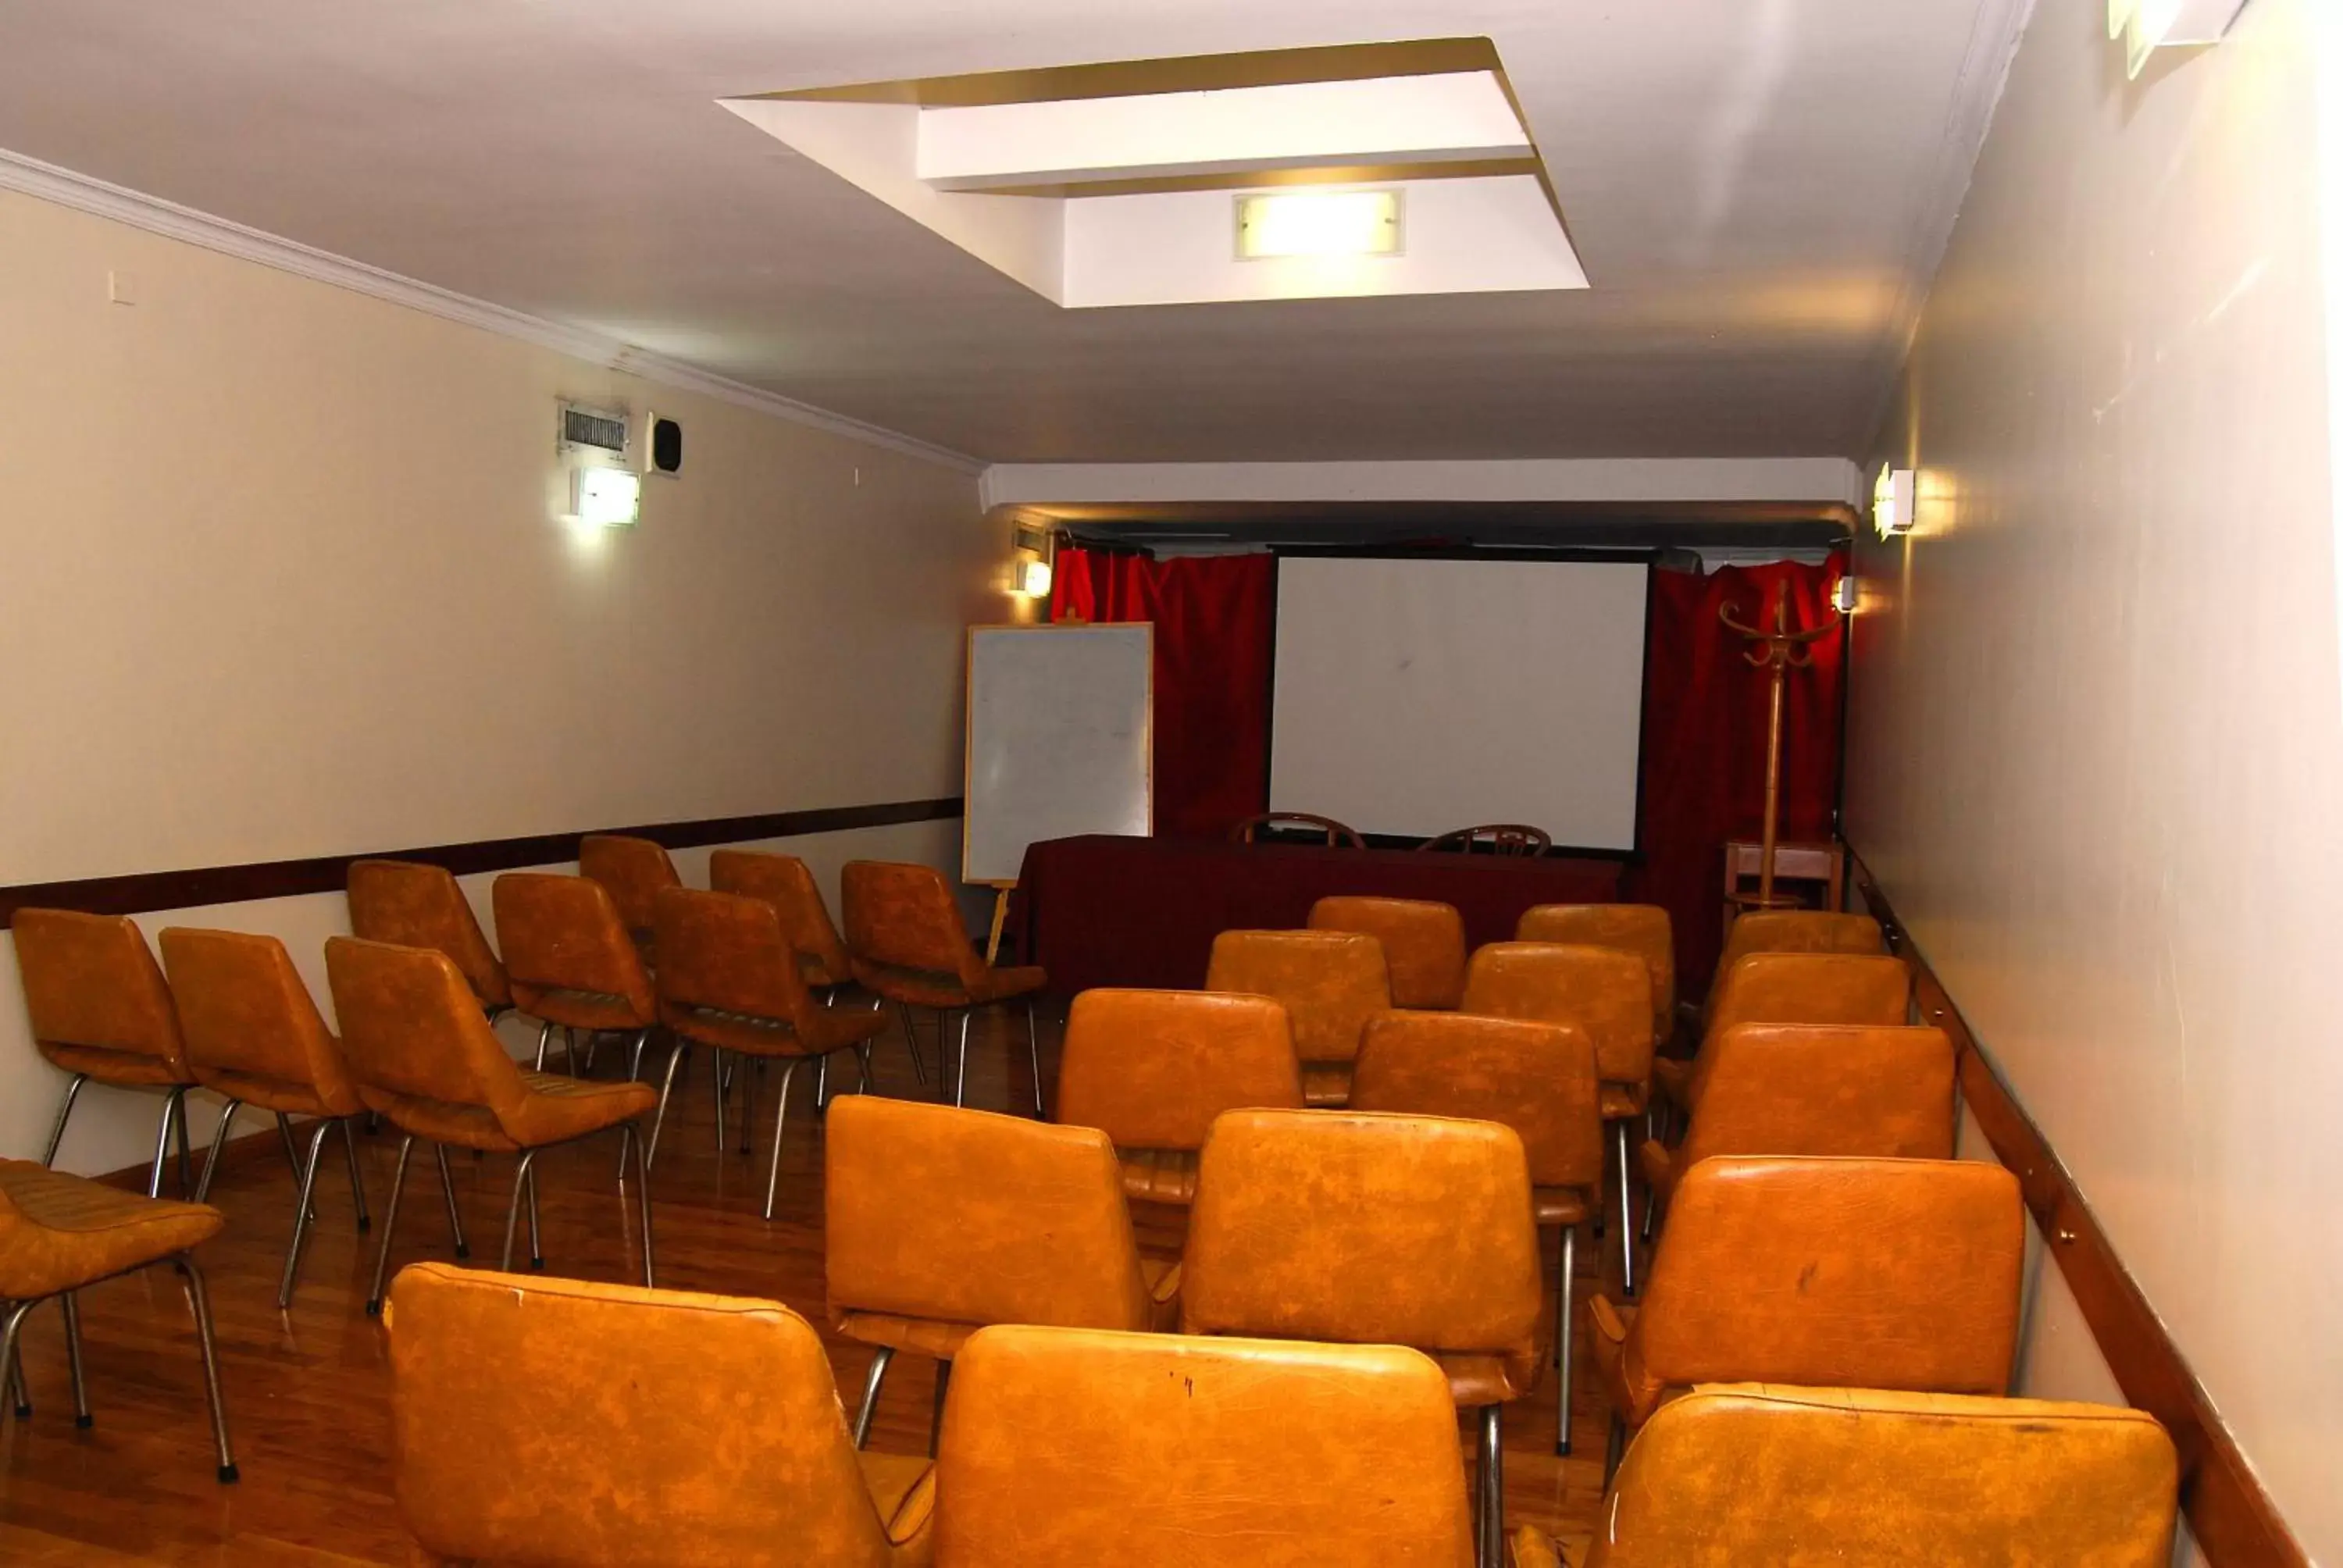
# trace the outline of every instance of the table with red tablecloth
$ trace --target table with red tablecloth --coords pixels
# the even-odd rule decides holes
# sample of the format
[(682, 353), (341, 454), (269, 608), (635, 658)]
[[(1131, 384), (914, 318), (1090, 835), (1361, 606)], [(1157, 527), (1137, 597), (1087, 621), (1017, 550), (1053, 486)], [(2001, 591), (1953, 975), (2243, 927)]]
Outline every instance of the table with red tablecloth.
[(1335, 894), (1374, 895), (1443, 901), (1460, 910), (1471, 946), (1512, 939), (1520, 913), (1537, 904), (1614, 901), (1624, 867), (1614, 860), (1550, 857), (1517, 857), (1091, 835), (1036, 842), (1027, 851), (1007, 922), (1021, 963), (1040, 963), (1061, 995), (1102, 986), (1193, 989), (1203, 985), (1212, 941), (1224, 929), (1300, 929), (1317, 898)]

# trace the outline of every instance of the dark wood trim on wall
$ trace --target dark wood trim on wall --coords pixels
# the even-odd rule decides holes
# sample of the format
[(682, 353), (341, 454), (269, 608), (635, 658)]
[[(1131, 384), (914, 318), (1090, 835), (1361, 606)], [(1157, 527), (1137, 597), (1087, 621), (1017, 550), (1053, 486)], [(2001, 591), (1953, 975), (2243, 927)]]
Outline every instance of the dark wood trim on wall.
[(1961, 1094), (2001, 1162), (2018, 1177), (2027, 1204), (2127, 1401), (2154, 1415), (2170, 1433), (2179, 1456), (2181, 1504), (2204, 1558), (2216, 1568), (2308, 1568), (2310, 1560), (2250, 1467), (2153, 1307), (2087, 1205), (2072, 1176), (1978, 1043), (1939, 979), (1917, 949), (1865, 864), (1853, 856), (1855, 882), (1890, 944), (1912, 970), (1916, 1003), (1924, 1020), (1947, 1031), (1956, 1050)]
[(588, 832), (615, 832), (650, 839), (671, 849), (838, 831), (960, 817), (963, 798), (954, 797), (621, 827), (585, 829), (561, 833), (374, 851), (361, 854), (202, 868), (0, 888), (0, 920), (26, 907), (65, 908), (103, 914), (126, 914), (338, 891), (346, 886), (348, 864), (358, 859), (392, 858), (439, 865), (459, 876), (574, 860), (578, 839)]

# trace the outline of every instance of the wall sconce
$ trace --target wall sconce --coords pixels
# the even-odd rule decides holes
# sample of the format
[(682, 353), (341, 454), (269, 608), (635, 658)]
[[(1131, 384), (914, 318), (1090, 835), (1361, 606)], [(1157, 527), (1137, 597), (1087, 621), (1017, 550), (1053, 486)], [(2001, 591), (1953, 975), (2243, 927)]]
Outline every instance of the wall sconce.
[(2165, 45), (2197, 45), (2215, 44), (2224, 36), (2242, 9), (2246, 0), (2108, 0), (2107, 15), (2108, 36), (2125, 40), (2127, 76), (2137, 80), (2153, 49)]
[(629, 470), (605, 467), (583, 467), (572, 469), (570, 519), (584, 527), (631, 527), (638, 522), (641, 483), (640, 477)]
[(1875, 528), (1883, 540), (1910, 532), (1914, 523), (1914, 501), (1916, 488), (1915, 470), (1884, 466), (1875, 485), (1872, 511)]
[(1046, 560), (1028, 560), (1019, 563), (1015, 582), (1015, 591), (1027, 598), (1039, 599), (1049, 598), (1052, 578), (1051, 565)]
[(1859, 607), (1858, 581), (1851, 575), (1842, 575), (1834, 585), (1832, 598), (1833, 605), (1843, 615), (1853, 615)]

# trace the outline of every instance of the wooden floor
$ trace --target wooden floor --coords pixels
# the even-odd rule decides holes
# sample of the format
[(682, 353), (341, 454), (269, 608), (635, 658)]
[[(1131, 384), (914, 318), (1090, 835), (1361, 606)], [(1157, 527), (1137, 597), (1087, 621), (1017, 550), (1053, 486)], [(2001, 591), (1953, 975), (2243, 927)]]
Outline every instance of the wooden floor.
[[(281, 1157), (228, 1163), (213, 1191), (229, 1229), (200, 1251), (218, 1325), (222, 1372), (242, 1483), (216, 1484), (190, 1312), (180, 1282), (167, 1267), (99, 1286), (82, 1297), (93, 1429), (75, 1428), (59, 1314), (45, 1305), (25, 1324), (25, 1362), (35, 1412), (29, 1422), (0, 1417), (0, 1563), (225, 1564), (405, 1563), (407, 1546), (391, 1495), (389, 1380), (382, 1328), (362, 1310), (377, 1234), (357, 1235), (339, 1161), (320, 1170), (316, 1225), (291, 1312), (276, 1310), (276, 1283), (291, 1221), (292, 1183)], [(752, 1157), (716, 1151), (709, 1078), (699, 1060), (677, 1096), (652, 1182), (660, 1285), (781, 1300), (821, 1328), (851, 1413), (870, 1352), (830, 1334), (824, 1317), (820, 1131), (801, 1071), (793, 1104), (775, 1221), (759, 1219), (769, 1135), (769, 1086)], [(1605, 1418), (1585, 1353), (1584, 1301), (1594, 1285), (1582, 1267), (1573, 1457), (1554, 1456), (1554, 1378), (1504, 1415), (1508, 1524), (1535, 1523), (1574, 1545), (1590, 1537), (1600, 1497)], [(615, 1140), (598, 1140), (539, 1157), (548, 1272), (603, 1281), (635, 1282), (615, 1172)], [(997, 1111), (1031, 1104), (1021, 1019), (980, 1017), (970, 1074), (970, 1104)], [(870, 1445), (900, 1453), (927, 1451), (933, 1364), (906, 1354), (889, 1374)], [(477, 1265), (496, 1263), (511, 1161), (457, 1155), (453, 1179)], [(410, 1171), (393, 1264), (453, 1255), (437, 1180), (427, 1159)], [(1152, 1256), (1176, 1257), (1184, 1232), (1183, 1211), (1135, 1204), (1142, 1247)], [(908, 1096), (917, 1090), (899, 1032), (880, 1041), (878, 1091)], [(388, 1134), (360, 1141), (378, 1225), (397, 1145)], [(1054, 1071), (1053, 1024), (1043, 1019), (1043, 1070)], [(1616, 1226), (1604, 1266), (1615, 1277)]]

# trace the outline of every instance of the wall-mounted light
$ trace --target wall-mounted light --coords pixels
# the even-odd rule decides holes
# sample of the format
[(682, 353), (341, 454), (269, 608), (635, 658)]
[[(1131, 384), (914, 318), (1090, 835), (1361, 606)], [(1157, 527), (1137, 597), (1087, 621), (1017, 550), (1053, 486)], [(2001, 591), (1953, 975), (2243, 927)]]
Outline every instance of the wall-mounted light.
[(1875, 486), (1872, 508), (1875, 528), (1881, 538), (1886, 539), (1909, 532), (1913, 526), (1916, 475), (1914, 470), (1883, 466)]
[(1850, 575), (1843, 575), (1835, 582), (1832, 598), (1833, 606), (1842, 614), (1852, 616), (1859, 607), (1858, 581)]
[(1051, 591), (1052, 574), (1051, 563), (1046, 560), (1028, 560), (1019, 563), (1015, 582), (1015, 591), (1030, 598), (1046, 598)]
[(2198, 45), (2217, 43), (2224, 36), (2245, 4), (2245, 0), (2107, 0), (2108, 36), (2124, 39), (2127, 76), (2136, 80), (2154, 49), (2166, 45)]
[(626, 469), (604, 467), (582, 467), (572, 470), (570, 519), (582, 526), (628, 527), (638, 522), (641, 480), (639, 475)]
[(1336, 257), (1398, 255), (1402, 246), (1402, 201), (1397, 190), (1346, 190), (1241, 195), (1235, 198), (1236, 256), (1241, 260), (1288, 257)]

